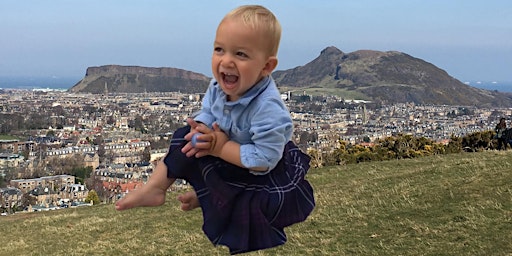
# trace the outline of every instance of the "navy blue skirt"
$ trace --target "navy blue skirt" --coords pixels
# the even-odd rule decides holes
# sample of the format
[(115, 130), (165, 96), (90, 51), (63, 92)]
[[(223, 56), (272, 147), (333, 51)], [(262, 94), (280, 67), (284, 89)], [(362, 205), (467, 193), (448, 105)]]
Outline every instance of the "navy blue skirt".
[(309, 167), (310, 157), (304, 153), (291, 142), (286, 145), (282, 158), (276, 167), (267, 174), (263, 175), (252, 175), (248, 170), (231, 164), (219, 158), (208, 156), (199, 158), (189, 157), (182, 153), (181, 148), (188, 142), (183, 138), (190, 130), (189, 125), (177, 130), (173, 135), (169, 151), (164, 161), (168, 169), (167, 177), (185, 179), (192, 185), (197, 194), (203, 214), (203, 231), (214, 245), (224, 245), (228, 247), (231, 254), (241, 253), (274, 247), (285, 243), (287, 238), (283, 228), (293, 224), (304, 221), (314, 209), (315, 205), (313, 190), (309, 182), (304, 179)]

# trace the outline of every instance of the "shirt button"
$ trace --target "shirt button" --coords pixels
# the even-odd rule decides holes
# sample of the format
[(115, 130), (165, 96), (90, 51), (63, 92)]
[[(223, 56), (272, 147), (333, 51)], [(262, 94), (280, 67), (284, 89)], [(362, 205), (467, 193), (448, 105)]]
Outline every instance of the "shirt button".
[(224, 114), (229, 114), (230, 112), (230, 110), (226, 109), (224, 110)]

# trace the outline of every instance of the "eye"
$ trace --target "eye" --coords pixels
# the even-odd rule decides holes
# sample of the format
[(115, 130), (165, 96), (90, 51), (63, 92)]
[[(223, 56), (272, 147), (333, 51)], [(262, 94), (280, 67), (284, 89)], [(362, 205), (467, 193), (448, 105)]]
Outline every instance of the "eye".
[(224, 49), (223, 51), (223, 48), (219, 47), (214, 47), (214, 52), (217, 53), (223, 53)]
[(249, 56), (244, 52), (243, 52), (240, 51), (235, 54), (238, 56), (244, 58), (248, 58)]

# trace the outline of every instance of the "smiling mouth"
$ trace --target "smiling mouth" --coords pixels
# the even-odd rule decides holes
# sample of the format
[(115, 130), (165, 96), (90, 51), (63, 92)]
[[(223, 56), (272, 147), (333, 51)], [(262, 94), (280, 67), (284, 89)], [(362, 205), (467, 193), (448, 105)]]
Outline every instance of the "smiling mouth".
[(233, 75), (225, 73), (222, 73), (222, 79), (225, 85), (230, 86), (234, 86), (234, 85), (238, 80), (239, 77), (237, 75)]

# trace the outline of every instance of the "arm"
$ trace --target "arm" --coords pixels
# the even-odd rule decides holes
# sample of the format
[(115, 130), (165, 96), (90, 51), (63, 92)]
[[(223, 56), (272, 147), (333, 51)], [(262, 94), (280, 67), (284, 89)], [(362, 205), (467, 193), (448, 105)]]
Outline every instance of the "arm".
[[(196, 127), (194, 131), (204, 133), (197, 138), (203, 141), (203, 143), (198, 143), (194, 149), (190, 144), (183, 149), (190, 150), (186, 155), (200, 157), (207, 155), (212, 155), (220, 158), (235, 165), (255, 171), (267, 171), (273, 169), (281, 158), (285, 144), (290, 140), (293, 126), (288, 110), (278, 101), (270, 101), (266, 100), (262, 107), (256, 109), (250, 113), (245, 113), (252, 117), (249, 125), (250, 127), (248, 131), (251, 135), (251, 143), (240, 144), (233, 140), (228, 139), (227, 135), (222, 132), (215, 123), (213, 130), (203, 127)], [(184, 137), (189, 140), (192, 136), (188, 137)], [(196, 126), (191, 122), (193, 128)]]
[(229, 139), (227, 135), (220, 129), (217, 123), (213, 123), (213, 130), (204, 125), (198, 123), (191, 119), (187, 119), (187, 121), (191, 127), (191, 132), (185, 136), (185, 139), (190, 141), (194, 133), (203, 133), (196, 138), (201, 141), (197, 143), (194, 148), (190, 142), (183, 147), (182, 151), (189, 157), (193, 156), (198, 157), (202, 157), (208, 155), (216, 156), (230, 163), (243, 168), (247, 168), (240, 162), (240, 144)]
[[(276, 100), (266, 101), (253, 117), (251, 124), (250, 132), (252, 135), (251, 141), (254, 143), (245, 144), (241, 145), (240, 152), (241, 161), (244, 165), (253, 167), (251, 169), (267, 171), (273, 169), (282, 157), (284, 148), (286, 144), (291, 138), (293, 131), (293, 124), (288, 110), (280, 100)], [(262, 167), (256, 169), (254, 167)]]
[[(221, 158), (225, 161), (237, 166), (244, 168), (247, 168), (253, 171), (267, 171), (268, 167), (265, 166), (261, 167), (253, 167), (249, 168), (242, 163), (241, 156), (241, 145), (234, 141), (229, 139), (225, 133), (221, 131), (217, 123), (214, 123), (213, 130), (209, 131), (203, 126), (196, 129), (197, 130), (204, 134), (197, 138), (207, 141), (202, 145), (204, 145), (203, 150), (199, 150), (195, 155), (197, 157), (201, 157), (205, 155), (210, 155)], [(200, 143), (196, 144), (196, 148), (201, 147)]]

